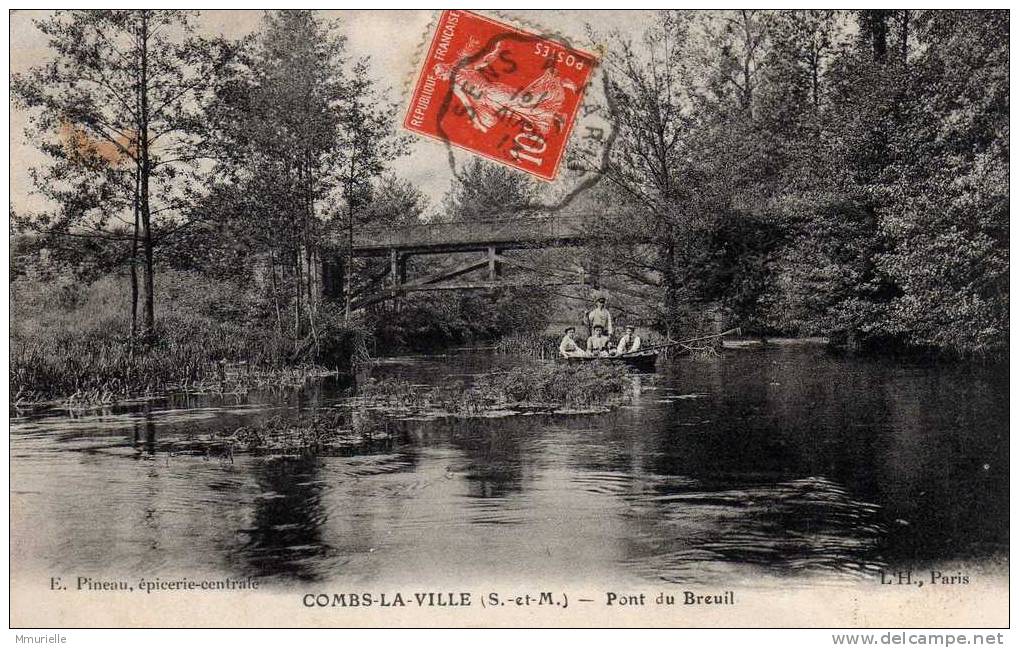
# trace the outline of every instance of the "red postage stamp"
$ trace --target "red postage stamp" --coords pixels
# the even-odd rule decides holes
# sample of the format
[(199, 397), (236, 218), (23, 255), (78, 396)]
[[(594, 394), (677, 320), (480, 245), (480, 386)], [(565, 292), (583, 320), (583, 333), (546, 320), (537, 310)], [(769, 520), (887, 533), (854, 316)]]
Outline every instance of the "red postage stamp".
[(524, 31), (468, 11), (447, 10), (442, 13), (412, 96), (403, 125), (411, 131), (437, 139), (548, 180), (555, 179), (586, 86), (597, 61), (597, 56), (568, 45), (559, 39)]

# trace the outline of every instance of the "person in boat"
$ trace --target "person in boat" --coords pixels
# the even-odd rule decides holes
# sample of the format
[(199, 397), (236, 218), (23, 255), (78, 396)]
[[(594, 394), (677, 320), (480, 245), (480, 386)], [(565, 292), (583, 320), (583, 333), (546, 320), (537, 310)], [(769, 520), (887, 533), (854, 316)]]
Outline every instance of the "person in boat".
[(559, 346), (560, 355), (567, 358), (572, 357), (581, 357), (587, 354), (576, 342), (574, 338), (575, 327), (570, 326), (565, 329), (564, 334)]
[(607, 336), (611, 337), (613, 333), (613, 326), (612, 317), (610, 312), (605, 306), (607, 300), (603, 297), (599, 297), (596, 301), (595, 308), (588, 312), (586, 316), (589, 331), (592, 335), (595, 327), (600, 326)]
[(631, 325), (626, 326), (624, 335), (620, 338), (615, 351), (615, 355), (621, 355), (629, 353), (633, 353), (639, 351), (641, 347), (641, 339), (635, 332), (635, 327)]
[(610, 339), (608, 335), (605, 335), (602, 325), (594, 325), (592, 335), (588, 337), (586, 347), (587, 355), (591, 357), (599, 357), (609, 355), (609, 343)]

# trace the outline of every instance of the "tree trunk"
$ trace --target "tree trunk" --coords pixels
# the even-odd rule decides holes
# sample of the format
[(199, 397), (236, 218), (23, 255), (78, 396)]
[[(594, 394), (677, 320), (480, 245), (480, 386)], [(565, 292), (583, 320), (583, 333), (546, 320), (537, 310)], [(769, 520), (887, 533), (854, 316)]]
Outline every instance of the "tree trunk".
[(353, 184), (354, 162), (353, 155), (351, 155), (350, 166), (350, 173), (347, 188), (348, 218), (347, 255), (345, 293), (345, 320), (349, 321), (351, 314), (351, 294), (353, 286), (353, 220), (354, 216), (353, 193)]
[(301, 331), (302, 297), (303, 289), (302, 285), (303, 279), (301, 264), (302, 265), (300, 245), (298, 242), (298, 246), (293, 252), (293, 262), (295, 270), (294, 292), (295, 298), (294, 323), (294, 330), (293, 334), (296, 341), (301, 337)]
[(674, 239), (671, 237), (675, 234), (670, 231), (670, 237), (666, 251), (666, 265), (664, 274), (665, 292), (665, 325), (667, 338), (672, 338), (678, 308), (678, 290), (677, 279), (675, 269), (675, 262), (676, 252)]
[(139, 196), (140, 190), (139, 183), (140, 175), (136, 166), (134, 177), (133, 211), (134, 219), (130, 264), (131, 294), (131, 348), (133, 353), (137, 339), (137, 318), (139, 290), (138, 274), (137, 270), (140, 216)]
[(901, 10), (900, 27), (900, 52), (901, 62), (904, 67), (907, 64), (908, 54), (908, 36), (910, 12), (908, 9)]
[(751, 66), (753, 60), (755, 45), (753, 31), (752, 15), (745, 10), (741, 10), (741, 14), (743, 21), (745, 44), (746, 50), (743, 61), (743, 76), (744, 78), (742, 98), (743, 107), (749, 120), (753, 121), (753, 94), (754, 90), (753, 73)]
[(862, 21), (871, 45), (873, 60), (880, 63), (885, 62), (887, 53), (888, 10), (878, 9), (868, 9), (862, 11)]
[(140, 27), (140, 120), (139, 127), (140, 187), (141, 236), (143, 251), (144, 289), (142, 337), (150, 339), (154, 330), (154, 285), (153, 242), (151, 228), (151, 217), (149, 187), (151, 172), (148, 131), (149, 112), (147, 89), (148, 75), (147, 46), (149, 35), (147, 14), (143, 12)]
[(305, 214), (306, 223), (305, 228), (305, 267), (307, 291), (306, 298), (309, 330), (315, 344), (315, 356), (319, 355), (320, 349), (317, 332), (316, 311), (320, 291), (316, 291), (315, 283), (315, 266), (316, 246), (314, 178), (311, 151), (305, 150), (305, 197), (306, 201)]
[(820, 106), (820, 100), (819, 55), (817, 52), (813, 52), (811, 58), (812, 91), (813, 101), (815, 108)]
[(271, 247), (269, 251), (270, 255), (271, 284), (273, 295), (273, 299), (277, 323), (278, 334), (282, 339), (283, 333), (283, 327), (282, 318), (279, 300), (278, 284), (276, 272), (276, 264), (274, 251)]
[(309, 309), (309, 315), (313, 315), (312, 310), (315, 305), (316, 298), (314, 280), (316, 274), (312, 271), (316, 248), (314, 239), (315, 234), (314, 178), (311, 151), (305, 151), (305, 176), (306, 208), (305, 249), (307, 284), (307, 301)]

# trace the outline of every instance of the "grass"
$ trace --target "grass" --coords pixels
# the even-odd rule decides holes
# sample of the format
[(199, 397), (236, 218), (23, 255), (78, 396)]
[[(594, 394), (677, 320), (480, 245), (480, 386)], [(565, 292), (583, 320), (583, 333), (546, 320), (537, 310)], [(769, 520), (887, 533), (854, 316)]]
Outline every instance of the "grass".
[(274, 418), (257, 425), (238, 428), (228, 438), (243, 451), (254, 452), (278, 452), (290, 454), (317, 454), (359, 443), (372, 436), (372, 427), (364, 424), (356, 425), (350, 413), (340, 412), (322, 412), (315, 414), (305, 415), (295, 420), (281, 417)]
[(292, 418), (279, 416), (251, 425), (210, 435), (190, 434), (167, 449), (172, 453), (213, 456), (229, 460), (238, 453), (300, 455), (318, 455), (339, 454), (392, 440), (392, 430), (388, 420), (416, 413), (429, 413), (469, 418), (514, 408), (575, 409), (619, 405), (628, 402), (634, 393), (633, 376), (622, 367), (593, 363), (589, 365), (556, 364), (530, 365), (507, 372), (481, 375), (470, 387), (439, 388), (416, 385), (402, 379), (369, 381), (361, 386), (351, 409), (323, 411)]
[(381, 409), (391, 412), (443, 412), (458, 415), (473, 415), (482, 411), (476, 394), (471, 390), (460, 387), (444, 388), (435, 386), (429, 387), (415, 384), (400, 378), (389, 378), (381, 380), (371, 379), (358, 387), (357, 395), (363, 407), (372, 409), (377, 411)]
[[(12, 284), (12, 315), (9, 384), (12, 407), (19, 408), (39, 401), (61, 401), (72, 407), (107, 404), (120, 399), (171, 392), (237, 391), (252, 388), (296, 386), (325, 369), (310, 356), (294, 358), (301, 341), (278, 335), (270, 322), (252, 312), (252, 295), (243, 287), (182, 272), (167, 272), (159, 275), (156, 329), (151, 344), (131, 343), (128, 296), (123, 279), (110, 276), (91, 285), (20, 280)], [(321, 345), (340, 349), (339, 355), (351, 355), (363, 334), (333, 323), (319, 332)]]

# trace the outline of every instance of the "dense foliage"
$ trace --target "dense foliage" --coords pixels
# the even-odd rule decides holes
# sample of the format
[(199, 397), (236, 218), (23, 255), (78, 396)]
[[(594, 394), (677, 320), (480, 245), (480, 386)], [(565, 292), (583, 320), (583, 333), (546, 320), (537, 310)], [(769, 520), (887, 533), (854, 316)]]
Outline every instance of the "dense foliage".
[[(198, 38), (193, 33), (194, 12), (140, 10), (59, 12), (34, 22), (52, 48), (52, 59), (13, 79), (16, 106), (31, 111), (32, 132), (50, 162), (35, 173), (36, 189), (54, 205), (50, 210), (11, 215), (17, 231), (13, 292), (24, 303), (13, 338), (12, 394), (29, 398), (87, 394), (98, 401), (206, 380), (221, 360), (281, 368), (320, 359), (332, 366), (356, 350), (361, 327), (322, 299), (321, 259), (336, 252), (338, 232), (354, 226), (354, 212), (367, 202), (387, 163), (400, 153), (400, 140), (390, 123), (394, 107), (383, 101), (364, 60), (349, 61), (338, 26), (309, 11), (266, 12), (257, 34), (231, 42)], [(82, 295), (81, 303), (67, 308), (46, 301), (69, 291)], [(124, 292), (123, 300), (101, 297), (118, 289)]]
[[(683, 305), (721, 306), (732, 323), (763, 333), (822, 334), (857, 346), (890, 345), (987, 358), (1000, 357), (1008, 345), (1008, 12), (1000, 11), (861, 10), (749, 11), (663, 13), (638, 44), (617, 37), (605, 62), (620, 134), (601, 200), (608, 207), (596, 226), (616, 243), (604, 250), (627, 282), (657, 291), (656, 317), (665, 331), (679, 325)], [(657, 244), (634, 244), (644, 233)]]
[(130, 270), (132, 336), (135, 332), (141, 303), (141, 337), (149, 337), (154, 332), (156, 249), (189, 223), (199, 160), (205, 158), (202, 110), (209, 104), (212, 82), (218, 71), (236, 58), (240, 45), (196, 37), (193, 27), (195, 12), (175, 10), (78, 10), (57, 12), (33, 22), (57, 55), (47, 64), (34, 66), (28, 73), (11, 75), (13, 105), (31, 110), (29, 134), (51, 161), (47, 166), (32, 170), (35, 190), (58, 205), (50, 212), (11, 215), (18, 228), (35, 234), (29, 241), (73, 266), (89, 279), (125, 266)]

